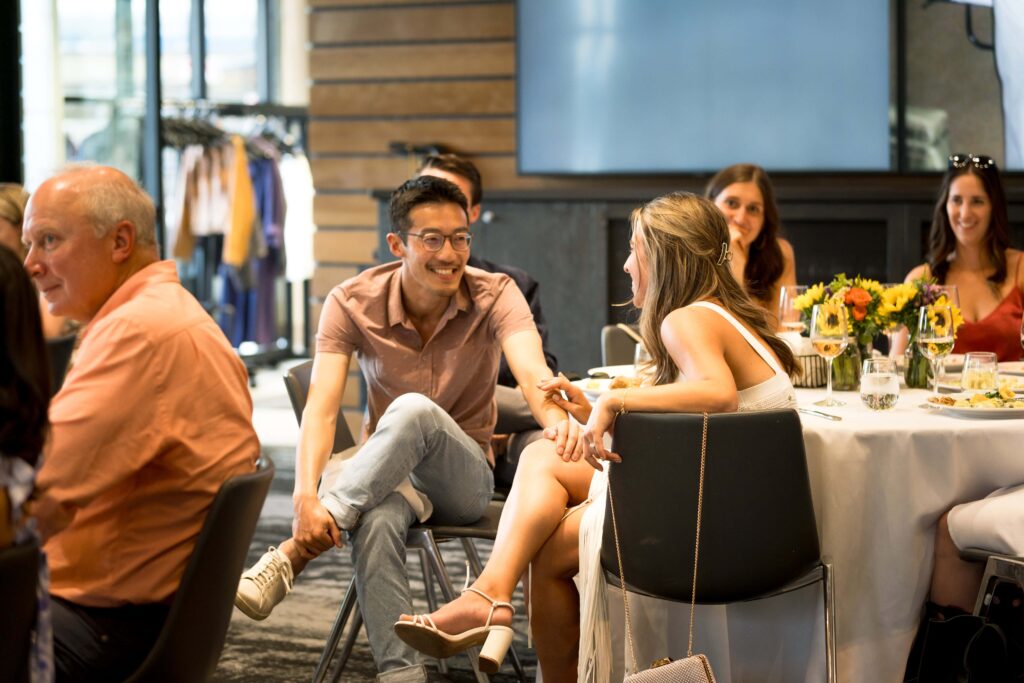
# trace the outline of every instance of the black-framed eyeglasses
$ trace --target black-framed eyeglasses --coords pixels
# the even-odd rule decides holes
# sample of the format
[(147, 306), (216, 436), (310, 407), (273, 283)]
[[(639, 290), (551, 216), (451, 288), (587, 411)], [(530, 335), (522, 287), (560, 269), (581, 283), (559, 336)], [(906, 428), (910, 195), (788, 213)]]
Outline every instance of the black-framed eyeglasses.
[(472, 234), (468, 232), (458, 232), (452, 235), (447, 236), (439, 232), (424, 232), (418, 233), (406, 232), (405, 234), (412, 237), (417, 237), (428, 251), (437, 252), (442, 249), (446, 240), (450, 242), (452, 247), (456, 251), (467, 251), (470, 247), (472, 239)]
[(948, 158), (948, 169), (960, 169), (972, 166), (982, 170), (993, 168), (997, 168), (995, 160), (988, 156), (984, 155), (977, 155), (969, 153), (953, 153)]

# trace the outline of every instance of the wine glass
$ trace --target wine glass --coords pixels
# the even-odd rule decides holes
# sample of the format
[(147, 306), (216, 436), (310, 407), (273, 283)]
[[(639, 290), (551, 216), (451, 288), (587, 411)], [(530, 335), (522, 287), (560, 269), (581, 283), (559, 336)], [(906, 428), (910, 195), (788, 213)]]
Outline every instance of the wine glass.
[(805, 331), (806, 326), (802, 319), (801, 311), (795, 307), (794, 302), (808, 290), (807, 285), (787, 285), (780, 288), (778, 315), (779, 330), (801, 334)]
[(810, 325), (810, 337), (813, 348), (818, 355), (826, 359), (828, 363), (827, 380), (827, 391), (825, 399), (814, 403), (816, 405), (830, 407), (846, 405), (844, 402), (835, 400), (832, 393), (832, 366), (834, 358), (844, 351), (848, 343), (848, 329), (846, 313), (846, 307), (840, 302), (833, 301), (813, 306)]
[[(960, 305), (957, 285), (944, 284), (942, 285), (936, 285), (937, 291), (942, 295), (944, 295), (949, 306), (959, 309)], [(939, 360), (939, 375), (944, 378), (945, 374), (945, 364), (946, 356), (944, 355)]]
[(917, 342), (919, 348), (932, 364), (933, 378), (933, 398), (938, 397), (938, 387), (942, 365), (942, 360), (952, 351), (954, 344), (952, 311), (949, 306), (931, 305), (925, 305), (919, 311)]
[(1022, 319), (1022, 323), (1020, 332), (1021, 344), (1023, 350), (1024, 348), (1024, 319)]

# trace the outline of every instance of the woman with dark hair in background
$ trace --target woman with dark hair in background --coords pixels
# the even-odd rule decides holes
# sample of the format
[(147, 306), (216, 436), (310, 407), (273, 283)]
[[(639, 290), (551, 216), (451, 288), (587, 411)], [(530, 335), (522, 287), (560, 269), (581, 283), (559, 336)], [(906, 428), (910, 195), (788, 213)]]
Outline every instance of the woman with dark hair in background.
[[(24, 505), (32, 492), (37, 468), (47, 435), (50, 392), (50, 365), (42, 334), (38, 295), (18, 256), (5, 246), (0, 246), (0, 550), (15, 544), (28, 543), (36, 537), (32, 524), (23, 522)], [(40, 564), (37, 591), (38, 608), (32, 651), (26, 653), (32, 681), (52, 681), (54, 673), (52, 657), (52, 633), (50, 629), (47, 572), (44, 559)]]
[(30, 491), (34, 470), (45, 441), (50, 390), (50, 370), (48, 356), (43, 339), (36, 291), (17, 256), (7, 248), (0, 247), (0, 396), (0, 548), (11, 545), (15, 536), (15, 526), (20, 516), (21, 506)]
[(755, 164), (735, 164), (719, 171), (709, 182), (704, 195), (713, 201), (726, 217), (730, 231), (732, 256), (730, 264), (733, 275), (750, 297), (768, 313), (770, 322), (775, 329), (781, 287), (796, 284), (795, 257), (791, 244), (780, 236), (781, 224), (772, 184), (765, 170)]
[(940, 285), (955, 285), (964, 322), (958, 329), (954, 352), (995, 351), (998, 361), (1015, 361), (1021, 357), (1020, 334), (1024, 304), (1024, 270), (1021, 251), (1010, 248), (1008, 211), (1001, 177), (994, 161), (989, 157), (970, 154), (955, 154), (950, 157), (948, 169), (943, 179), (930, 230), (926, 263), (915, 268), (906, 276), (907, 283), (923, 277), (934, 277)]

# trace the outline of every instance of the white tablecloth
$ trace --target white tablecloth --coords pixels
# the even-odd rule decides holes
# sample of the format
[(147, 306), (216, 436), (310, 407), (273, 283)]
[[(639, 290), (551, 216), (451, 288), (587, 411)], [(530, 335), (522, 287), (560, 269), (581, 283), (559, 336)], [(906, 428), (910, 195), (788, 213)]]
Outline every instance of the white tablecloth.
[[(981, 498), (999, 487), (1024, 482), (1024, 419), (994, 420), (956, 418), (917, 407), (929, 396), (924, 390), (904, 390), (895, 409), (876, 413), (863, 406), (856, 392), (835, 392), (847, 405), (823, 410), (843, 416), (841, 423), (801, 414), (822, 552), (831, 557), (835, 571), (839, 680), (845, 682), (902, 682), (906, 660), (929, 587), (935, 525), (940, 515), (954, 504)], [(726, 607), (698, 607), (695, 649), (709, 654), (719, 683), (824, 681), (824, 646), (819, 587), (815, 586), (780, 598)], [(641, 664), (655, 656), (685, 656), (689, 607), (631, 598), (631, 607), (641, 614), (637, 637)], [(824, 390), (798, 390), (798, 402), (805, 408), (824, 396)], [(612, 594), (611, 615), (621, 615), (621, 597)]]

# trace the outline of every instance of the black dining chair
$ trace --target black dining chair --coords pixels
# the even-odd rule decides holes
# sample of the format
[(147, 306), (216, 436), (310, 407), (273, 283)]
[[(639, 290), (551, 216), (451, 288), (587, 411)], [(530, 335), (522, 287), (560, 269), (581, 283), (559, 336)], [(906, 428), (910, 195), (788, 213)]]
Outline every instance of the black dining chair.
[[(472, 539), (494, 540), (503, 505), (500, 500), (492, 500), (483, 516), (472, 524), (452, 526), (427, 523), (413, 525), (409, 530), (406, 541), (407, 548), (417, 550), (423, 563), (427, 602), (431, 612), (438, 608), (431, 577), (435, 577), (444, 599), (449, 602), (457, 597), (453, 584), (444, 564), (438, 544), (450, 540), (460, 539), (473, 573), (478, 576), (483, 568)], [(327, 676), (342, 636), (348, 625), (348, 632), (331, 681), (339, 681), (363, 623), (353, 579), (347, 588), (313, 677), (313, 683), (321, 683)], [(307, 361), (290, 368), (283, 378), (296, 418), (300, 424), (310, 385), (313, 361)], [(343, 410), (339, 408), (336, 423), (333, 454), (354, 446), (355, 442), (344, 418)], [(478, 669), (477, 648), (466, 651), (477, 681), (488, 681), (488, 676)], [(512, 665), (520, 681), (525, 681), (525, 675), (519, 658), (513, 645), (510, 651)]]
[(264, 456), (255, 472), (236, 476), (222, 484), (209, 509), (162, 630), (150, 653), (128, 681), (132, 683), (177, 683), (183, 681), (206, 681), (213, 675), (222, 650), (233, 608), (238, 582), (263, 504), (274, 474), (274, 464)]
[(601, 340), (602, 362), (603, 366), (624, 365), (632, 365), (634, 361), (637, 342), (626, 332), (616, 325), (605, 325), (601, 332)]
[[(821, 582), (825, 608), (826, 667), (829, 682), (836, 680), (833, 572), (829, 561), (821, 556), (800, 422), (795, 410), (716, 414), (709, 417), (696, 603), (721, 604), (771, 597)], [(627, 589), (638, 594), (687, 603), (691, 600), (697, 498), (703, 418), (696, 414), (650, 414), (633, 412), (617, 417), (612, 450), (623, 458), (611, 467), (609, 484), (613, 493)], [(620, 585), (610, 513), (605, 515), (601, 560), (607, 581)]]
[(66, 336), (45, 340), (51, 369), (51, 396), (56, 394), (62, 386), (67, 371), (77, 338), (77, 334), (71, 334)]
[(32, 630), (36, 622), (37, 604), (36, 592), (39, 568), (39, 546), (34, 543), (13, 546), (0, 550), (0, 603), (3, 615), (0, 619), (0, 681), (20, 683), (29, 681), (29, 654)]

